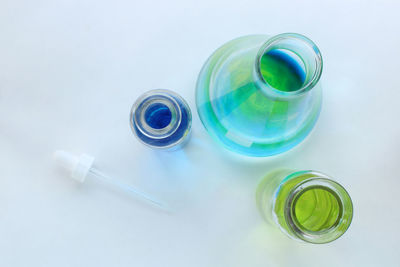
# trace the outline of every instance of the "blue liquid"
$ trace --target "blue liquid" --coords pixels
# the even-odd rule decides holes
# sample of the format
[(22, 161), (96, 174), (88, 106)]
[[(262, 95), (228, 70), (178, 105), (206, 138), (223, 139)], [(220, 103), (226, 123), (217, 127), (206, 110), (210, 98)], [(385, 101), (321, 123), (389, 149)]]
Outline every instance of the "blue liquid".
[(172, 113), (166, 105), (160, 103), (156, 103), (154, 104), (153, 104), (146, 110), (145, 115), (145, 120), (147, 124), (151, 127), (155, 129), (162, 129), (166, 127), (171, 121), (172, 117)]
[[(185, 101), (178, 95), (172, 91), (159, 89), (147, 92), (146, 98), (139, 98), (137, 103), (134, 104), (135, 109), (131, 110), (131, 126), (134, 133), (142, 142), (154, 148), (170, 148), (178, 145), (182, 145), (189, 135), (191, 126), (191, 112), (189, 107)], [(146, 104), (150, 101), (149, 105)]]
[[(177, 129), (172, 135), (165, 138), (151, 138), (144, 135), (139, 131), (136, 131), (137, 136), (143, 141), (148, 144), (155, 147), (166, 147), (171, 145), (175, 143), (181, 139), (181, 138), (187, 134), (190, 128), (191, 121), (191, 117), (190, 110), (187, 109), (185, 105), (179, 101), (179, 107), (181, 110), (182, 114), (181, 121)], [(154, 105), (163, 105), (158, 103)]]

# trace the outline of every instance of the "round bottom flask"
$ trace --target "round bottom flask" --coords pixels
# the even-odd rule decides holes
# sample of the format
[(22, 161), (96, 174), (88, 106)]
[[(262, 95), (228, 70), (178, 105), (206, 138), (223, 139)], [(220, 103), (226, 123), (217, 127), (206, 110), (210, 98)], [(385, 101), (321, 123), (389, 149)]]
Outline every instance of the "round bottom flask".
[(291, 238), (317, 244), (326, 243), (333, 241), (343, 235), (351, 224), (353, 213), (353, 208), (351, 199), (346, 190), (339, 184), (326, 175), (315, 171), (300, 171), (292, 173), (283, 171), (276, 173), (270, 174), (259, 185), (256, 193), (257, 205), (263, 217), (268, 221), (276, 225)]
[(298, 34), (287, 33), (271, 37), (266, 35), (254, 35), (246, 36), (232, 40), (215, 51), (205, 63), (198, 77), (196, 92), (196, 104), (201, 121), (211, 136), (220, 144), (232, 151), (249, 156), (269, 156), (289, 150), (303, 140), (312, 129), (318, 117), (321, 106), (321, 89), (318, 82), (322, 72), (322, 57), (316, 45), (310, 39)]
[(178, 148), (184, 145), (188, 139), (191, 127), (191, 112), (189, 107), (185, 100), (177, 94), (169, 90), (161, 89), (149, 91), (139, 97), (132, 107), (130, 117), (130, 125), (132, 130), (135, 135), (141, 142), (149, 147), (163, 149)]

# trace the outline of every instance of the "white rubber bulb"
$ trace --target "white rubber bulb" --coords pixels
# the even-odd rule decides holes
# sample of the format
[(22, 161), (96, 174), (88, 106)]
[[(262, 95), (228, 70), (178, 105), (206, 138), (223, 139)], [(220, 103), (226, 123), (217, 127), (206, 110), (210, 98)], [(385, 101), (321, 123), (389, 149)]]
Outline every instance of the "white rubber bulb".
[(80, 182), (84, 182), (94, 162), (94, 157), (86, 154), (83, 154), (78, 157), (66, 151), (58, 150), (54, 154), (55, 161), (62, 167), (70, 173), (70, 177)]

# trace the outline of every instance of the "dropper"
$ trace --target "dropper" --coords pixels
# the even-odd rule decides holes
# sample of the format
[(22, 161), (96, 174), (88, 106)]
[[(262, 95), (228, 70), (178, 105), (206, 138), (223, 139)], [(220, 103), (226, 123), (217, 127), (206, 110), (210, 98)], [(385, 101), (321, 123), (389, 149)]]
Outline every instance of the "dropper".
[(116, 187), (133, 195), (137, 198), (151, 204), (156, 207), (165, 210), (167, 210), (166, 206), (162, 203), (147, 194), (140, 191), (124, 183), (114, 179), (104, 174), (99, 170), (93, 166), (94, 161), (94, 157), (86, 154), (81, 154), (80, 156), (76, 156), (66, 151), (59, 150), (54, 153), (54, 158), (57, 163), (66, 170), (70, 172), (70, 178), (71, 178), (81, 183), (85, 181), (86, 177), (89, 176), (105, 182)]

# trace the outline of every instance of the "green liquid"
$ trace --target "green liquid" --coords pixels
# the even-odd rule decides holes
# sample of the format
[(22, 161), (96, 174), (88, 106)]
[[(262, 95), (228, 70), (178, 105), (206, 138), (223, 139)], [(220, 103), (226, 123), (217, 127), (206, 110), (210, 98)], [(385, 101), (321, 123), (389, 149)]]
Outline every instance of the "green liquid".
[[(330, 190), (323, 187), (312, 187), (300, 193), (293, 202), (292, 207), (294, 217), (293, 219), (299, 227), (306, 231), (316, 232), (328, 229), (334, 226), (338, 223), (338, 219), (342, 209), (336, 197)], [(283, 183), (276, 198), (275, 206), (274, 208), (281, 225), (289, 231), (284, 213), (286, 201), (292, 189), (304, 180), (315, 177), (315, 174), (304, 172), (306, 173), (297, 173), (290, 177), (286, 178), (286, 182)]]
[(322, 231), (330, 228), (336, 225), (339, 216), (340, 206), (338, 201), (334, 194), (327, 190), (323, 188), (312, 188), (305, 191), (298, 196), (294, 203), (294, 211), (295, 219), (301, 227), (308, 231), (314, 231), (312, 232)]
[(256, 197), (257, 204), (261, 213), (266, 220), (272, 223), (277, 223), (282, 231), (286, 233), (290, 236), (308, 242), (317, 244), (330, 242), (336, 239), (346, 232), (352, 220), (353, 210), (351, 199), (345, 189), (325, 175), (314, 171), (300, 171), (292, 173), (288, 175), (288, 170), (278, 170), (267, 175), (257, 188)]
[(264, 79), (269, 85), (278, 90), (286, 92), (290, 92), (295, 91), (299, 89), (303, 86), (305, 79), (305, 73), (304, 69), (300, 65), (289, 53), (283, 52), (284, 50), (274, 49), (267, 52), (261, 57), (260, 66), (261, 73)]

